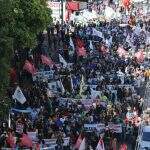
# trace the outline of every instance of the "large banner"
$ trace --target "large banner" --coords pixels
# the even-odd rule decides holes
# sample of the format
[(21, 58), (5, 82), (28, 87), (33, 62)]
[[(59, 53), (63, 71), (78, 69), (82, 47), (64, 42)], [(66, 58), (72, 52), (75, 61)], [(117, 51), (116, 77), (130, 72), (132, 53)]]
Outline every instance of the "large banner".
[(103, 132), (105, 129), (105, 124), (84, 124), (84, 129), (88, 132), (94, 132), (92, 131)]
[(122, 125), (121, 124), (117, 124), (109, 123), (107, 127), (106, 128), (105, 124), (101, 123), (97, 124), (84, 124), (84, 129), (88, 132), (94, 132), (92, 131), (102, 132), (107, 128), (111, 130), (116, 133), (122, 133)]
[[(57, 139), (56, 139), (44, 139), (45, 145), (48, 147), (53, 146), (54, 147), (58, 145), (56, 143)], [(63, 138), (64, 144), (63, 142), (63, 146), (68, 146), (70, 142), (70, 137), (65, 137), (67, 138)]]
[(27, 132), (28, 135), (31, 140), (32, 138), (32, 141), (37, 141), (38, 140), (37, 136), (37, 132)]
[(122, 133), (122, 125), (121, 124), (117, 124), (109, 123), (108, 126), (109, 129), (116, 133)]
[(81, 101), (81, 102), (84, 106), (86, 109), (90, 108), (93, 104), (94, 103), (98, 101), (99, 103), (100, 104), (105, 107), (107, 106), (107, 102), (99, 100), (91, 99), (79, 99), (65, 98), (61, 98), (59, 99), (59, 103), (62, 107), (62, 104), (64, 107), (67, 101), (69, 103), (74, 102)]
[(56, 150), (55, 146), (48, 146), (50, 147), (41, 148), (40, 150)]
[(50, 71), (44, 71), (36, 72), (33, 77), (33, 81), (37, 80), (36, 79), (40, 80), (47, 79), (51, 79), (49, 80), (53, 79), (54, 75), (53, 77), (54, 73), (54, 71), (52, 70)]
[[(49, 0), (47, 1), (48, 7), (49, 8), (51, 8), (52, 12), (52, 16), (55, 22), (55, 18), (57, 21), (61, 21), (61, 2), (54, 2)], [(64, 14), (63, 12), (63, 18), (65, 19), (66, 5), (65, 1), (64, 3), (63, 1), (63, 10)]]
[(61, 81), (52, 81), (54, 82), (49, 82), (48, 84), (48, 88), (51, 90), (58, 91), (56, 90), (60, 87), (60, 83), (59, 82)]

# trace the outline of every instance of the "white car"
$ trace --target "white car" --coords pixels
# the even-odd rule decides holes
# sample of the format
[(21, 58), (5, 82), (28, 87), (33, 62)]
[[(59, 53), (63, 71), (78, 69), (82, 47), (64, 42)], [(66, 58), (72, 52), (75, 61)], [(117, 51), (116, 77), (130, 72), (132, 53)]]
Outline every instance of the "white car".
[(137, 150), (150, 150), (150, 126), (144, 126), (142, 129), (141, 136), (140, 134), (138, 141), (139, 139), (138, 148)]

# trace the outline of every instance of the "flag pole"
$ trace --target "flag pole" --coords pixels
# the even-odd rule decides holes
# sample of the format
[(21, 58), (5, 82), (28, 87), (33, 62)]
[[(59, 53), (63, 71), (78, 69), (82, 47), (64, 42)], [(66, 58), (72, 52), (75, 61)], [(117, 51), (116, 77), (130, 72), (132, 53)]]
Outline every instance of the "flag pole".
[(8, 126), (10, 129), (11, 125), (11, 119), (10, 115), (10, 111), (9, 109), (8, 120)]
[(63, 10), (64, 12), (63, 7), (63, 0), (61, 0), (61, 23), (63, 26), (63, 18), (64, 20), (63, 15), (64, 15)]

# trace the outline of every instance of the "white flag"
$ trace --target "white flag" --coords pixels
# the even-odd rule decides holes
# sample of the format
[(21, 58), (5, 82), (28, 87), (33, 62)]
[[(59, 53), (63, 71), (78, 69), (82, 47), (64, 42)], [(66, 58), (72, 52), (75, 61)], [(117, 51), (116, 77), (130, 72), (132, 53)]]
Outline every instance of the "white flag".
[(90, 41), (90, 46), (89, 46), (92, 51), (94, 49), (93, 46), (91, 39)]
[(65, 89), (61, 80), (60, 78), (61, 89), (62, 93), (65, 93)]
[(9, 116), (8, 121), (8, 126), (10, 129), (11, 125), (11, 122), (10, 113), (9, 111), (9, 115), (8, 118)]
[(71, 87), (72, 91), (74, 91), (73, 81), (71, 75), (70, 77)]
[(82, 143), (80, 145), (79, 150), (85, 150), (85, 137), (82, 141)]
[(105, 150), (103, 139), (100, 139), (97, 145), (96, 150)]
[(83, 74), (81, 79), (80, 86), (80, 93), (79, 91), (80, 96), (81, 96), (83, 92), (83, 88), (85, 85), (84, 78)]
[(70, 45), (73, 49), (74, 52), (75, 50), (75, 49), (73, 41), (71, 37), (70, 38)]
[(24, 104), (26, 101), (26, 99), (19, 86), (18, 86), (15, 91), (14, 94), (13, 96), (12, 94), (12, 98), (17, 100), (22, 104)]
[(59, 61), (64, 64), (62, 65), (65, 67), (67, 67), (67, 63), (61, 55), (59, 53)]

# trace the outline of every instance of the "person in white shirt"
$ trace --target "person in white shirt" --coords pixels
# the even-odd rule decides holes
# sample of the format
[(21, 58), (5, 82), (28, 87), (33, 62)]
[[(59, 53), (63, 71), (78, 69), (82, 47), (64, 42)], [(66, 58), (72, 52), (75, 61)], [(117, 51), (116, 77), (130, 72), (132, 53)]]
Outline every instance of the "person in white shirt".
[(117, 70), (117, 75), (121, 81), (121, 84), (124, 84), (124, 79), (125, 75), (121, 70), (120, 68), (118, 72)]

